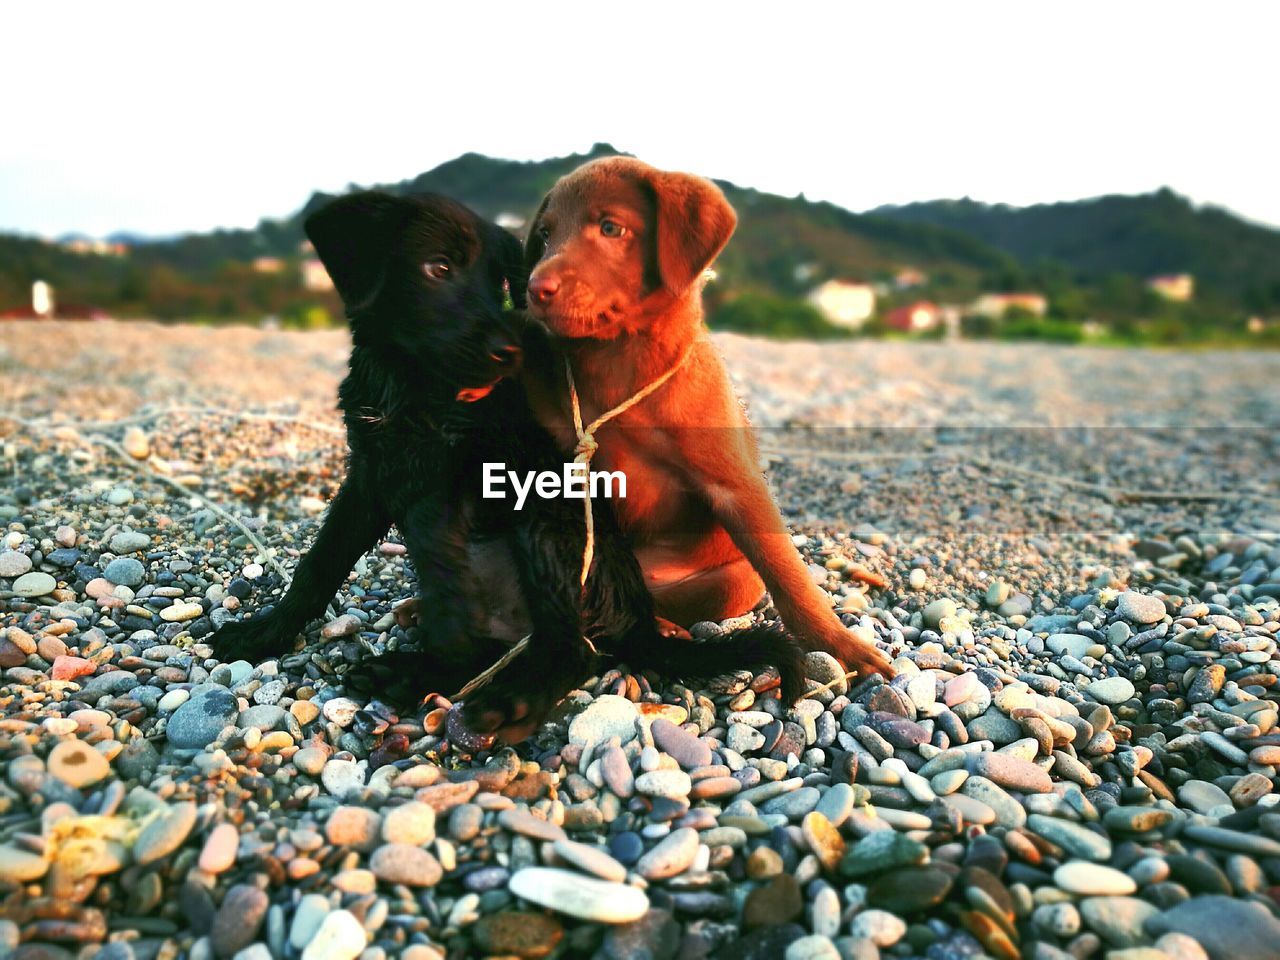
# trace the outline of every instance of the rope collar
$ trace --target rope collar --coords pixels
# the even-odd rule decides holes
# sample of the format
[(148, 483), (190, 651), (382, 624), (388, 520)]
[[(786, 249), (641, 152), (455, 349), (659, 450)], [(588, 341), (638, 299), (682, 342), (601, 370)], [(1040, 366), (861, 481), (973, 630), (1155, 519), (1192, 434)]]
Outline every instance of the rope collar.
[[(589, 473), (589, 463), (599, 449), (594, 433), (606, 424), (637, 405), (661, 388), (685, 365), (693, 350), (692, 343), (669, 369), (621, 403), (597, 417), (584, 428), (579, 399), (569, 357), (565, 355), (565, 371), (576, 441), (573, 463), (583, 465), (584, 474)], [(491, 666), (467, 683), (452, 699), (459, 700), (486, 684), (527, 647), (530, 639), (528, 634)], [(585, 543), (579, 585), (584, 590), (594, 556), (594, 519), (588, 479), (584, 494)], [(598, 656), (598, 651), (590, 639), (584, 635), (583, 642)]]
[[(598, 443), (595, 438), (596, 431), (609, 422), (632, 408), (657, 391), (684, 366), (692, 352), (691, 344), (669, 369), (621, 403), (599, 416), (584, 428), (578, 395), (569, 358), (565, 355), (565, 370), (576, 440), (574, 463), (582, 464), (586, 473), (592, 458), (598, 450)], [(589, 482), (584, 497), (584, 512), (586, 536), (580, 580), (584, 590), (594, 553), (594, 527)]]

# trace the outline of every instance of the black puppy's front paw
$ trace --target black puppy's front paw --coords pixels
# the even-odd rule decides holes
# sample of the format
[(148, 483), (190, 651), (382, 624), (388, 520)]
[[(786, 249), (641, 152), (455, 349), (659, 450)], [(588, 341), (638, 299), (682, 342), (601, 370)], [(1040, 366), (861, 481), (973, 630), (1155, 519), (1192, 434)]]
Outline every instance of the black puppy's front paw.
[(548, 671), (535, 669), (527, 653), (523, 653), (498, 673), (489, 683), (468, 695), (463, 702), (463, 716), (469, 728), (479, 733), (496, 735), (508, 744), (515, 744), (531, 736), (548, 717), (556, 706), (578, 682), (589, 674), (589, 668), (583, 672), (556, 671), (548, 675)]
[(289, 652), (300, 630), (293, 624), (288, 623), (276, 613), (259, 614), (252, 619), (227, 623), (208, 641), (218, 659), (224, 663), (241, 660), (257, 663)]
[(424, 651), (402, 650), (366, 658), (351, 667), (344, 676), (343, 685), (347, 693), (366, 698), (376, 698), (406, 713), (414, 712), (428, 696), (435, 693), (449, 698), (470, 679), (465, 668), (443, 662)]

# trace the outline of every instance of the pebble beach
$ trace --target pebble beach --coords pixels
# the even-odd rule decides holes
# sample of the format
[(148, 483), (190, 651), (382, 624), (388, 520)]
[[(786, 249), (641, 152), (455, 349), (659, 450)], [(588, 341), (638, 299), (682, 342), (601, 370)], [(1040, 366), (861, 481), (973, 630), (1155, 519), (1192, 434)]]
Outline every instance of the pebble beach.
[[(409, 716), (347, 694), (342, 678), (351, 665), (407, 640), (392, 611), (415, 587), (396, 533), (359, 561), (325, 619), (312, 624), (290, 654), (261, 664), (217, 661), (209, 642), (220, 626), (277, 600), (343, 475), (343, 437), (333, 400), (347, 357), (347, 334), (106, 322), (0, 323), (0, 960), (309, 960), (590, 957), (630, 960), (908, 960), (1272, 960), (1280, 949), (1280, 353), (1117, 350), (1023, 344), (779, 343), (715, 335), (760, 435), (762, 463), (804, 558), (847, 626), (894, 656), (895, 680), (851, 678), (826, 654), (808, 655), (809, 695), (792, 707), (778, 700), (776, 674), (673, 679), (612, 669), (582, 685), (532, 739), (511, 749), (470, 734), (443, 696)], [(735, 623), (693, 625), (695, 639), (712, 641)], [(777, 617), (767, 601), (746, 618)]]

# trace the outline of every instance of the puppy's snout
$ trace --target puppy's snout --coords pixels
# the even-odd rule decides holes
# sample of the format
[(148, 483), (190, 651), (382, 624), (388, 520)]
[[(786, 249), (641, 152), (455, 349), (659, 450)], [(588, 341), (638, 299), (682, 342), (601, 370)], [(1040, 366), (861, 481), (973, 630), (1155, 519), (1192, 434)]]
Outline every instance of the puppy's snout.
[(513, 345), (504, 345), (491, 350), (489, 357), (498, 369), (505, 372), (518, 367), (522, 359), (522, 351), (520, 347)]
[(560, 278), (550, 274), (535, 275), (529, 282), (528, 290), (530, 298), (538, 305), (545, 306), (551, 302), (560, 288)]

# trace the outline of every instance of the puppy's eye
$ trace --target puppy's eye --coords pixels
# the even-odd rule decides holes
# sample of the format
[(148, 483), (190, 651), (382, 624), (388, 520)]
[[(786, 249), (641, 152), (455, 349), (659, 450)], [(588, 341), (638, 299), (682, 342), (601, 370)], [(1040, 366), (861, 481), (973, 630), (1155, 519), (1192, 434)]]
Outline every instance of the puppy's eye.
[(536, 232), (539, 239), (545, 243), (550, 240), (551, 232), (547, 226), (543, 225), (538, 227)]
[(600, 227), (602, 235), (609, 238), (619, 238), (624, 236), (627, 232), (627, 228), (613, 220), (606, 219), (601, 222)]
[(451, 268), (449, 262), (443, 258), (430, 261), (423, 264), (423, 271), (430, 278), (434, 280), (442, 280), (447, 279)]

